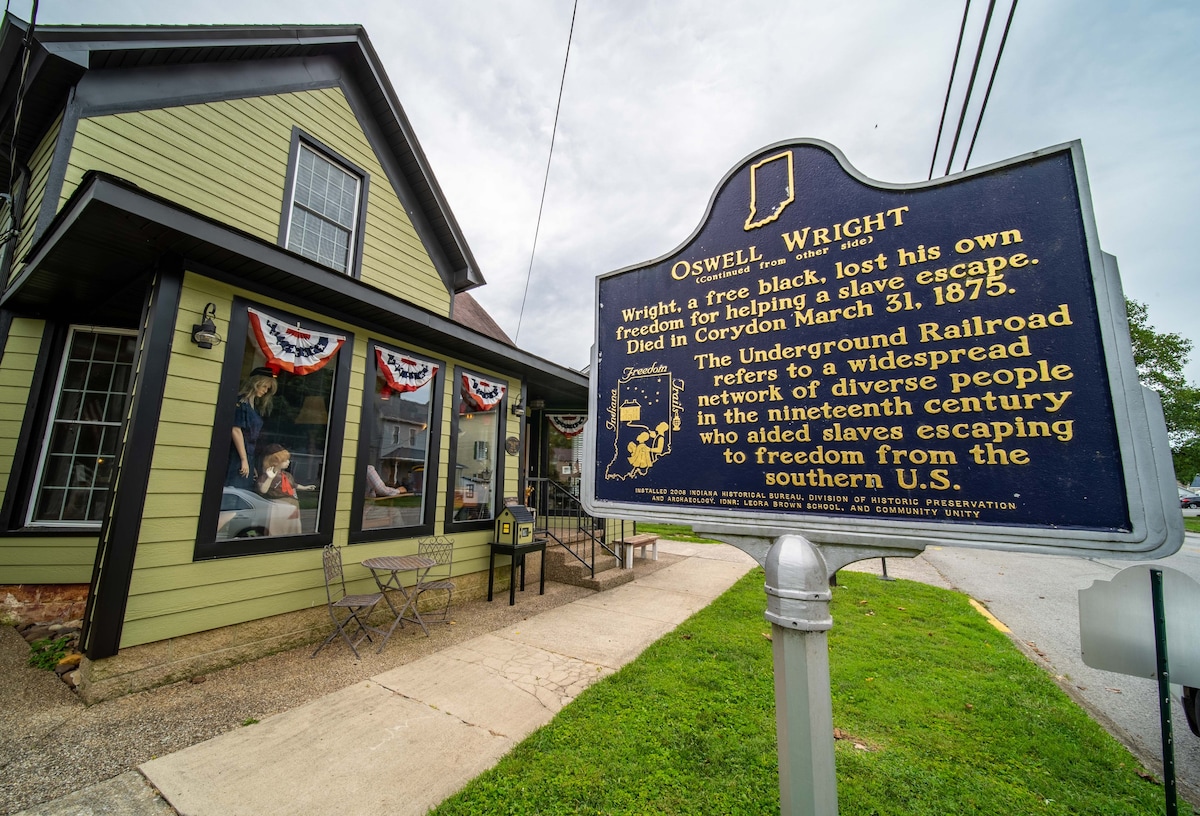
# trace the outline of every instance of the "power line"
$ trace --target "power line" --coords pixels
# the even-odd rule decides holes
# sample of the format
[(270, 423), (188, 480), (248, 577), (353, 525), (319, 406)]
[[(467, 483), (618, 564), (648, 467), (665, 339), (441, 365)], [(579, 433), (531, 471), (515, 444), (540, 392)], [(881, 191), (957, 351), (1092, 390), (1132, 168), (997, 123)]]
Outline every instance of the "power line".
[(1012, 0), (1012, 2), (998, 50), (989, 79), (988, 84), (971, 140), (963, 165), (963, 171), (967, 167), (977, 138), (990, 95), (1014, 16), (1018, 0)]
[(550, 146), (544, 178), (529, 265), (527, 273), (517, 327), (514, 337), (514, 343), (518, 340), (523, 321), (523, 316), (526, 304), (543, 213), (551, 164), (552, 160), (563, 93), (578, 4), (578, 0), (574, 1), (572, 15), (557, 101)]
[(927, 179), (931, 179), (934, 169), (942, 135), (954, 80), (964, 38), (965, 29), (969, 15), (971, 0), (966, 0), (963, 17), (961, 23), (952, 66), (947, 85), (946, 94), (940, 119), (929, 171)]
[(974, 62), (966, 93), (964, 97), (959, 119), (951, 149), (947, 161), (944, 176), (949, 174), (962, 130), (982, 55), (996, 0), (989, 0), (989, 3)]

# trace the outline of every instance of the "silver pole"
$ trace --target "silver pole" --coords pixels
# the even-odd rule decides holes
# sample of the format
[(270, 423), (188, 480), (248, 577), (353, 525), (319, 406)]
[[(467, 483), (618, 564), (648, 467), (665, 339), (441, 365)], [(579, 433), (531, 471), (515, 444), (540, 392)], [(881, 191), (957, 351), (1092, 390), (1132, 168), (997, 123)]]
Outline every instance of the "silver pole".
[(775, 540), (765, 560), (767, 606), (766, 619), (772, 623), (781, 808), (783, 816), (836, 816), (837, 799), (830, 677), (826, 632), (833, 626), (829, 608), (831, 597), (825, 560), (817, 547), (801, 535), (784, 535)]

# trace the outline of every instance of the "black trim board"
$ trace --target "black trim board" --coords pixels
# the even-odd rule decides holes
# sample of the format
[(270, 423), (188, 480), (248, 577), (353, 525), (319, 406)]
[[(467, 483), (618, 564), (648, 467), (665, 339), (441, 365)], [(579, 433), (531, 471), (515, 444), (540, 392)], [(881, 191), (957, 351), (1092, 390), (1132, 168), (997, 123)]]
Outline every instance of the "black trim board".
[(147, 300), (143, 328), (138, 337), (140, 359), (133, 391), (134, 396), (124, 431), (122, 451), (113, 479), (108, 511), (101, 532), (85, 616), (82, 640), (86, 655), (93, 660), (112, 656), (118, 652), (151, 469), (152, 456), (162, 409), (162, 401), (172, 349), (174, 328), (182, 294), (183, 271), (177, 258), (164, 259)]

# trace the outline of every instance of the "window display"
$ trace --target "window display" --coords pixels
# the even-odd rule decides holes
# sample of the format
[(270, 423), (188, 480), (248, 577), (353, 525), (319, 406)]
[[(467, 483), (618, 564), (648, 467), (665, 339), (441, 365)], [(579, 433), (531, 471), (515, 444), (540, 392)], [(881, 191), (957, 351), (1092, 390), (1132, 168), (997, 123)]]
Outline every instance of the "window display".
[(309, 327), (261, 310), (247, 308), (247, 325), (240, 368), (244, 373), (232, 409), (229, 449), (215, 539), (294, 536), (318, 531), (330, 429), (329, 408), (336, 384), (336, 359), (345, 341), (343, 336)]
[(431, 431), (439, 365), (407, 352), (376, 344), (368, 355), (368, 392), (364, 394), (364, 411), (362, 424), (365, 446), (360, 445), (360, 462), (363, 469), (360, 479), (362, 494), (361, 531), (403, 527), (415, 527), (426, 523), (431, 441), (437, 438)]
[(497, 444), (504, 417), (501, 407), (507, 390), (506, 386), (468, 373), (461, 373), (457, 414), (457, 422), (453, 456), (454, 477), (453, 521), (489, 520), (495, 517), (498, 505), (496, 494), (499, 467), (498, 456), (501, 446)]

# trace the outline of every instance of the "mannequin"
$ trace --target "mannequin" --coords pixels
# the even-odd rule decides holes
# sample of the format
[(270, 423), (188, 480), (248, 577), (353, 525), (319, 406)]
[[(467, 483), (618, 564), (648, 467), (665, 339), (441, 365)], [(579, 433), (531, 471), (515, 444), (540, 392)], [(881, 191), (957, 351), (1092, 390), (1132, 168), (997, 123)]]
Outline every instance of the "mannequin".
[(266, 446), (262, 460), (259, 478), (255, 484), (258, 491), (273, 502), (275, 506), (272, 512), (269, 535), (295, 535), (302, 533), (297, 491), (311, 491), (316, 489), (315, 485), (298, 485), (287, 469), (291, 461), (290, 452), (281, 445), (274, 443)]
[(254, 484), (255, 475), (254, 470), (256, 444), (264, 423), (264, 417), (270, 413), (273, 397), (277, 390), (277, 382), (274, 374), (269, 368), (261, 367), (252, 370), (239, 389), (238, 400), (235, 407), (228, 466), (225, 481), (226, 486), (249, 488)]

